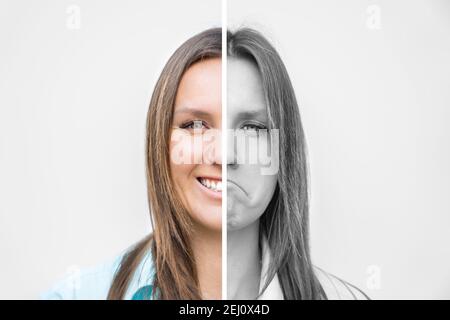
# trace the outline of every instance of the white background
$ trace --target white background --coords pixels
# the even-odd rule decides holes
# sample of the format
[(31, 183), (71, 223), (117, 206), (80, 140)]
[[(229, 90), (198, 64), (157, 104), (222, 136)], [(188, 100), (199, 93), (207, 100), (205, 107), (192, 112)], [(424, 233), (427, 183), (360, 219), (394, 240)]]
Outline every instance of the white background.
[[(220, 2), (207, 0), (171, 1), (8, 1), (0, 0), (0, 272), (0, 298), (36, 298), (67, 271), (98, 264), (113, 257), (149, 232), (151, 228), (147, 203), (144, 159), (145, 117), (153, 87), (165, 63), (174, 50), (191, 36), (208, 28), (221, 26)], [(72, 4), (80, 8), (80, 29), (70, 29), (77, 24), (72, 19), (74, 11), (65, 12)]]
[[(446, 0), (346, 1), (294, 1), (228, 0), (229, 27), (250, 26), (262, 31), (272, 41), (284, 60), (295, 88), (308, 141), (312, 184), (312, 251), (315, 264), (358, 286), (373, 298), (438, 298), (450, 298), (450, 55), (450, 2)], [(372, 4), (380, 9), (381, 29), (372, 29), (370, 10)]]

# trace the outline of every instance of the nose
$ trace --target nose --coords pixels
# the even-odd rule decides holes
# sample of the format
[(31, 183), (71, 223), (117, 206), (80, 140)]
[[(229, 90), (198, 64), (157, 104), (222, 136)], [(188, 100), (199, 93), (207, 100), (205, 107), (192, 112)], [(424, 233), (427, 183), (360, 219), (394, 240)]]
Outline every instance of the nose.
[(215, 156), (215, 163), (218, 164), (222, 165), (222, 132), (220, 131), (218, 131), (218, 136), (215, 143), (215, 151), (216, 149)]
[(215, 164), (222, 165), (222, 134), (221, 130), (217, 129), (213, 129), (207, 132), (209, 133), (205, 139), (206, 144), (203, 155), (204, 159), (204, 163)]
[(236, 160), (236, 153), (234, 141), (234, 137), (233, 130), (227, 130), (227, 165), (230, 166), (235, 166), (237, 161)]

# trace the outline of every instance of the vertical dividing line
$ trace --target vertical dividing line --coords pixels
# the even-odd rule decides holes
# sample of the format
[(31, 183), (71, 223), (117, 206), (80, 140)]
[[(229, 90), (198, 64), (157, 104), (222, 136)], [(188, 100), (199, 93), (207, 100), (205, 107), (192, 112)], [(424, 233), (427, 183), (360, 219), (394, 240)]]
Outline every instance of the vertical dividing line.
[(221, 147), (222, 153), (222, 299), (227, 301), (227, 127), (228, 129), (227, 120), (227, 0), (221, 0), (222, 8), (222, 13), (221, 17), (222, 21), (222, 65), (221, 92), (222, 114), (222, 143)]

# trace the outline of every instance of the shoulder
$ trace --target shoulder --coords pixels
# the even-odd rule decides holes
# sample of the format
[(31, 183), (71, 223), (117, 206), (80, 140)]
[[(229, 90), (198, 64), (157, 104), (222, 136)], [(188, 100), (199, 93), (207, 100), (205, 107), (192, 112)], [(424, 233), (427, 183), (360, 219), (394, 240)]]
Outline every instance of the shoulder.
[[(58, 281), (48, 290), (40, 295), (40, 299), (53, 300), (57, 299), (68, 300), (102, 300), (106, 299), (111, 285), (115, 275), (119, 268), (124, 257), (129, 250), (127, 249), (112, 259), (102, 264), (89, 268), (82, 269), (76, 268), (72, 268)], [(124, 299), (131, 299), (136, 291), (152, 282), (154, 270), (151, 255), (151, 251), (147, 250), (146, 254), (144, 255), (134, 273), (129, 285), (129, 290)]]
[(341, 279), (336, 276), (329, 273), (315, 266), (314, 270), (317, 277), (326, 295), (328, 300), (371, 300), (362, 290), (346, 281)]

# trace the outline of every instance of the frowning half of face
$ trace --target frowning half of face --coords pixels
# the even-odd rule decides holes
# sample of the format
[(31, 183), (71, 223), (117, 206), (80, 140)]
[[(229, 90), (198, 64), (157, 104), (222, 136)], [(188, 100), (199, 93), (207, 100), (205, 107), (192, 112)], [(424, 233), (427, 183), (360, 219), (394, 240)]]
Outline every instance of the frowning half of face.
[(221, 58), (210, 58), (193, 64), (184, 74), (179, 85), (174, 106), (170, 147), (171, 171), (172, 178), (176, 188), (196, 225), (209, 230), (221, 231), (221, 224), (222, 182), (220, 137), (221, 121)]
[[(229, 231), (239, 230), (258, 222), (273, 197), (277, 183), (277, 174), (264, 174), (264, 163), (248, 161), (252, 153), (261, 148), (266, 150), (270, 149), (270, 141), (259, 134), (269, 129), (269, 122), (262, 81), (259, 71), (254, 63), (246, 59), (230, 57), (227, 64), (227, 122), (230, 129), (241, 131), (246, 138), (247, 143), (241, 144), (232, 141), (230, 135), (228, 136), (227, 155), (227, 227)], [(257, 149), (250, 148), (252, 142), (257, 144)], [(239, 159), (243, 159), (242, 163)]]

